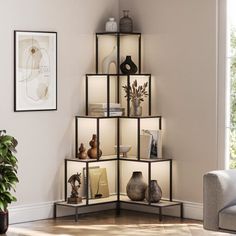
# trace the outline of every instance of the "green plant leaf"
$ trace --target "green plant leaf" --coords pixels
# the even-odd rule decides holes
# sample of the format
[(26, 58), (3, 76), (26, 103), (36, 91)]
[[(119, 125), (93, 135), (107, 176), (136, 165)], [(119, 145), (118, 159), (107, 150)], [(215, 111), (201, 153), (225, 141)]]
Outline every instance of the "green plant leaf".
[(17, 151), (15, 149), (18, 143), (17, 140), (13, 137), (9, 135), (8, 134), (7, 136), (5, 131), (0, 131), (0, 210), (2, 211), (6, 209), (7, 205), (11, 203), (12, 201), (16, 201), (16, 199), (11, 193), (12, 190), (15, 191), (14, 186), (15, 188), (15, 184), (19, 182), (17, 175), (17, 168), (18, 170), (17, 162), (17, 158), (12, 154)]

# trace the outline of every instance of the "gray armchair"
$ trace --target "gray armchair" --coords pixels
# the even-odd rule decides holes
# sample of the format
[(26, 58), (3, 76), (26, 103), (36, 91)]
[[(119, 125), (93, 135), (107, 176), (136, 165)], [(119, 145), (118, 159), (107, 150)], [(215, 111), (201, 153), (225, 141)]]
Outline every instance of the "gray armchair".
[(203, 180), (203, 225), (205, 229), (212, 230), (219, 230), (219, 229), (236, 231), (236, 170), (220, 170), (216, 171), (212, 171), (204, 175)]

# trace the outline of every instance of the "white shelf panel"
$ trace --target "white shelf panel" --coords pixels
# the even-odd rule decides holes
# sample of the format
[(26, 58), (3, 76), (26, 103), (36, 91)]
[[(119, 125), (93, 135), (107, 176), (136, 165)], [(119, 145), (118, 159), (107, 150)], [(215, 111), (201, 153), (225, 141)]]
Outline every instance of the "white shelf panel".
[[(110, 195), (110, 196), (105, 198), (89, 199), (89, 205), (101, 204), (102, 203), (116, 202), (117, 200), (117, 196), (115, 193), (114, 195)], [(58, 205), (71, 207), (75, 207), (86, 206), (86, 199), (83, 199), (81, 203), (75, 204), (68, 204), (66, 201), (58, 202), (55, 204)]]
[[(180, 205), (182, 203), (178, 202), (173, 202), (166, 200), (161, 200), (160, 202), (156, 203), (151, 203), (151, 206), (158, 207), (167, 207), (176, 205)], [(144, 200), (145, 201), (134, 201), (130, 200), (128, 196), (126, 195), (120, 195), (120, 201), (128, 203), (137, 204), (145, 205), (149, 205), (149, 203), (148, 202)]]
[(117, 195), (111, 195), (108, 197), (104, 198), (90, 199), (89, 200), (89, 205), (104, 203), (114, 202), (117, 201)]

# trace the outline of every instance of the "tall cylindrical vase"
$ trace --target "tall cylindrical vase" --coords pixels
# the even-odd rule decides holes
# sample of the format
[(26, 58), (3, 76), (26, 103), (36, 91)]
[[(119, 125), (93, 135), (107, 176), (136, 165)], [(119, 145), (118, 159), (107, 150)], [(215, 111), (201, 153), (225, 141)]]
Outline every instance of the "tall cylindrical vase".
[(128, 183), (126, 188), (127, 194), (127, 195), (131, 200), (136, 201), (143, 201), (145, 197), (145, 191), (147, 187), (147, 185), (144, 180), (141, 171), (134, 171), (131, 178)]
[(141, 104), (140, 100), (138, 99), (134, 99), (132, 100), (131, 100), (130, 115), (131, 116), (136, 116), (134, 117), (141, 116), (142, 116), (142, 108), (140, 104)]

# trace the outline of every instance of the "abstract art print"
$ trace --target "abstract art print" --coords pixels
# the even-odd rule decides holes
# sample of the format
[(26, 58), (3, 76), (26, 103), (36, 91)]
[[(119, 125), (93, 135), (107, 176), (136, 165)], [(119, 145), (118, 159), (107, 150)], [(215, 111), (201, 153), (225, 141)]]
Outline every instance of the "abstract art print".
[(34, 111), (53, 110), (57, 110), (57, 32), (19, 31), (14, 31), (14, 83), (15, 87), (14, 96), (14, 111)]

